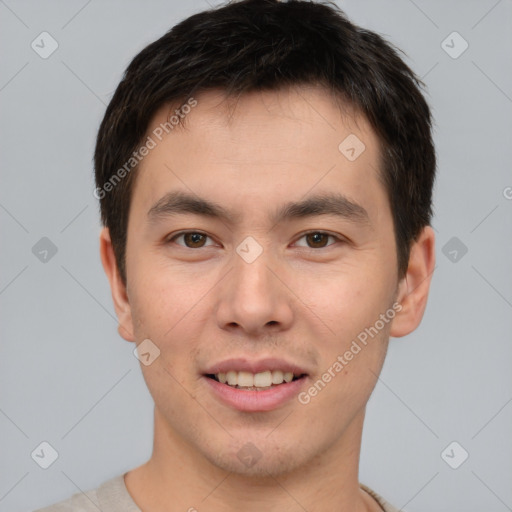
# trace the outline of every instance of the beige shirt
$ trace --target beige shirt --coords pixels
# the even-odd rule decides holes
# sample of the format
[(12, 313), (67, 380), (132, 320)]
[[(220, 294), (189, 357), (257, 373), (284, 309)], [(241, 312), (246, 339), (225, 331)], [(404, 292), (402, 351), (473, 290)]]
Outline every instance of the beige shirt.
[[(98, 512), (99, 509), (102, 512), (142, 512), (133, 500), (125, 485), (124, 479), (124, 475), (119, 475), (105, 482), (96, 489), (82, 493), (77, 493), (68, 499), (47, 507), (35, 510), (34, 512)], [(360, 484), (360, 487), (372, 496), (381, 506), (384, 512), (399, 512), (397, 509), (388, 503), (379, 495), (365, 485)]]

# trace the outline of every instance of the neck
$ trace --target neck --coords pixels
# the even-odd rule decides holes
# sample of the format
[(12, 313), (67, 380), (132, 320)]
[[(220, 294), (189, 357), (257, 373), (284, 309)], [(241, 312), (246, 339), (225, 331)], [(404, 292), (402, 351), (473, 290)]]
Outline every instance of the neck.
[(243, 509), (247, 512), (258, 512), (263, 509), (272, 512), (297, 512), (323, 510), (362, 512), (381, 509), (359, 486), (358, 475), (362, 430), (365, 410), (361, 410), (354, 418), (338, 441), (298, 469), (286, 474), (254, 477), (225, 471), (212, 464), (168, 427), (164, 419), (155, 407), (155, 429), (153, 453), (149, 461), (128, 473), (124, 479), (128, 491), (141, 510), (149, 512), (189, 511), (232, 512)]

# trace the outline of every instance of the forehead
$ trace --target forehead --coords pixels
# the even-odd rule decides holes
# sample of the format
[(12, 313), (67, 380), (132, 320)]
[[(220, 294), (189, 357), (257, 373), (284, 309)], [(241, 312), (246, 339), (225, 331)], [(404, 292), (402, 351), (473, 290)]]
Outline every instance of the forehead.
[[(321, 87), (303, 87), (283, 90), (248, 93), (236, 98), (226, 98), (222, 91), (208, 91), (195, 97), (196, 105), (191, 109), (180, 110), (179, 105), (172, 108), (162, 107), (153, 118), (147, 134), (155, 140), (156, 145), (140, 163), (132, 202), (143, 206), (147, 211), (166, 194), (177, 190), (215, 199), (217, 203), (227, 203), (233, 214), (239, 217), (259, 198), (258, 209), (265, 203), (275, 211), (275, 205), (293, 199), (304, 198), (309, 193), (320, 195), (334, 191), (366, 204), (368, 212), (376, 214), (386, 198), (379, 180), (380, 154), (379, 141), (367, 121), (346, 105), (342, 107)], [(163, 134), (160, 141), (154, 134), (177, 110), (184, 123)]]

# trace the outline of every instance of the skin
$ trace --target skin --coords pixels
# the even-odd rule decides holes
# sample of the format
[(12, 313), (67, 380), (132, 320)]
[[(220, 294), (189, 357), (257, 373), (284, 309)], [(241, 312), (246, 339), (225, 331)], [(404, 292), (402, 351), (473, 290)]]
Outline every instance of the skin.
[[(322, 88), (307, 87), (245, 95), (229, 110), (220, 91), (209, 91), (196, 97), (198, 104), (186, 118), (186, 126), (171, 131), (142, 161), (133, 192), (128, 228), (126, 257), (127, 285), (120, 280), (107, 228), (100, 235), (101, 260), (109, 280), (121, 334), (127, 341), (139, 343), (148, 337), (160, 350), (160, 355), (150, 366), (141, 365), (144, 378), (155, 403), (154, 450), (148, 462), (124, 475), (127, 489), (140, 508), (152, 512), (196, 509), (200, 511), (270, 511), (381, 510), (378, 504), (359, 487), (358, 470), (365, 408), (383, 365), (390, 337), (406, 336), (420, 324), (426, 305), (435, 259), (435, 235), (427, 225), (413, 246), (406, 276), (399, 280), (391, 210), (385, 191), (378, 179), (379, 141), (365, 119), (347, 109), (344, 115)], [(402, 309), (306, 406), (294, 398), (275, 410), (264, 412), (242, 412), (225, 405), (213, 395), (201, 374), (209, 365), (237, 356), (253, 359), (280, 357), (309, 369), (306, 390), (343, 354), (361, 331), (374, 324), (397, 301)], [(275, 225), (268, 219), (278, 206), (319, 193), (339, 192), (366, 208), (370, 222), (364, 225), (330, 215), (295, 219)], [(149, 222), (147, 212), (164, 194), (177, 189), (213, 201), (234, 212), (227, 222), (194, 214), (180, 214)], [(236, 247), (249, 235), (261, 245), (263, 253), (250, 265), (236, 253)], [(367, 147), (355, 161), (349, 161), (337, 147), (350, 134), (355, 134)], [(262, 457), (251, 468), (243, 464), (236, 454), (248, 441), (255, 445)], [(169, 239), (182, 230), (195, 230), (208, 236), (194, 241), (181, 237)], [(169, 107), (158, 110), (147, 134), (167, 118)], [(308, 231), (325, 231), (340, 238), (307, 236)]]

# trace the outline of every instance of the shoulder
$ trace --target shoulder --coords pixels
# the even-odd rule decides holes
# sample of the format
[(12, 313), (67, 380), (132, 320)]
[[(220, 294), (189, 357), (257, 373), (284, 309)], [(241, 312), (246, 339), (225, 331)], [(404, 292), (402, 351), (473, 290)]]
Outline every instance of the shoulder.
[(360, 482), (360, 487), (374, 498), (381, 507), (384, 512), (399, 512), (399, 510), (385, 500), (383, 497), (367, 486), (361, 483)]
[(99, 505), (97, 497), (97, 490), (83, 492), (85, 493), (80, 492), (73, 495), (67, 499), (46, 507), (33, 511), (36, 512), (97, 512), (99, 508)]
[(98, 510), (105, 512), (141, 512), (132, 500), (126, 489), (124, 481), (124, 475), (121, 474), (106, 481), (97, 488), (89, 491), (75, 493), (70, 498), (46, 507), (35, 510), (34, 512), (98, 512)]

